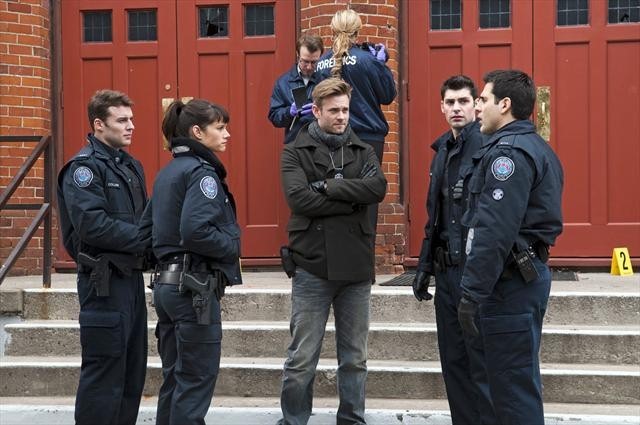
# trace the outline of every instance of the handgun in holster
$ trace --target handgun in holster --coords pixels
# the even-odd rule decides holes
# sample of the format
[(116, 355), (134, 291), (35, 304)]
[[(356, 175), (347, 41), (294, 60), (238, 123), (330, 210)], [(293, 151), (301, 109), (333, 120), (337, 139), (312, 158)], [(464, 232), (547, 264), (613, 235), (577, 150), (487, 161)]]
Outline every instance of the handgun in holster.
[(296, 265), (293, 259), (292, 254), (290, 250), (287, 246), (282, 246), (280, 249), (280, 255), (283, 269), (288, 277), (291, 278), (295, 276), (296, 272)]
[(193, 274), (189, 272), (190, 260), (190, 254), (185, 254), (183, 270), (180, 276), (180, 282), (179, 289), (182, 294), (188, 290), (191, 292), (193, 305), (197, 318), (197, 323), (203, 325), (211, 325), (211, 296), (215, 297), (219, 301), (224, 296), (225, 286), (225, 280), (221, 271), (217, 270), (207, 274), (204, 280), (200, 280)]
[(111, 274), (111, 269), (109, 265), (109, 258), (102, 256), (94, 257), (79, 251), (77, 258), (78, 262), (81, 266), (91, 270), (90, 277), (90, 281), (94, 288), (97, 297), (108, 297), (110, 294), (109, 285)]

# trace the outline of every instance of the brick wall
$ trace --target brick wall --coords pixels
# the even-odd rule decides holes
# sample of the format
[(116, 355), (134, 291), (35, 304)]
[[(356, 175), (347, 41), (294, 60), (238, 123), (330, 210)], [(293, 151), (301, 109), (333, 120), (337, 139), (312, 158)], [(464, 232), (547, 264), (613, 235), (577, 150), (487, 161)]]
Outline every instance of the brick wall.
[[(358, 42), (366, 41), (377, 43), (384, 43), (387, 47), (390, 57), (388, 64), (398, 83), (399, 55), (398, 43), (399, 39), (398, 21), (400, 0), (301, 0), (301, 31), (312, 31), (322, 36), (326, 48), (330, 48), (332, 34), (329, 22), (336, 11), (349, 7), (359, 13), (363, 23), (363, 27), (359, 34)], [(380, 206), (376, 242), (376, 264), (378, 273), (399, 273), (404, 270), (403, 265), (407, 225), (404, 207), (400, 202), (399, 169), (400, 154), (399, 113), (398, 100), (383, 109), (391, 130), (385, 140), (385, 148), (382, 166), (388, 181), (388, 189), (386, 198)]]
[[(49, 0), (1, 0), (0, 5), (0, 135), (45, 135), (51, 132), (50, 18)], [(0, 262), (4, 262), (35, 214), (35, 211), (5, 210), (0, 213)], [(33, 142), (4, 143), (0, 143), (0, 188), (5, 189), (35, 145)], [(41, 158), (28, 174), (22, 184), (10, 199), (10, 203), (41, 203), (43, 199), (44, 170)], [(42, 272), (42, 230), (36, 234), (12, 270), (12, 274), (33, 274)]]

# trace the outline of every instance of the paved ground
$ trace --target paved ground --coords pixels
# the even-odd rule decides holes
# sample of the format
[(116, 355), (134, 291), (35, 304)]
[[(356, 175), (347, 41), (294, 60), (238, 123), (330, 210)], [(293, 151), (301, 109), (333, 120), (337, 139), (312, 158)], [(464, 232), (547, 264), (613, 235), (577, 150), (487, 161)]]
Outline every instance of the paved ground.
[[(607, 273), (578, 273), (579, 281), (553, 281), (552, 286), (552, 292), (576, 291), (589, 292), (636, 293), (640, 293), (640, 272), (630, 276), (613, 276)], [(236, 291), (244, 289), (258, 289), (262, 288), (277, 289), (290, 289), (290, 281), (283, 272), (267, 271), (269, 272), (243, 272), (244, 285), (233, 287), (227, 290)], [(7, 277), (0, 288), (0, 290), (6, 290), (20, 288), (37, 288), (42, 287), (42, 276)], [(75, 288), (75, 275), (57, 273), (52, 275), (51, 288)], [(381, 286), (374, 284), (374, 290), (385, 291), (406, 290), (411, 292), (411, 287)], [(392, 279), (396, 275), (377, 275), (377, 283), (382, 283)], [(148, 275), (144, 281), (148, 282)]]
[[(72, 400), (66, 399), (64, 403), (33, 405), (12, 404), (6, 399), (0, 399), (0, 425), (72, 425), (74, 422)], [(366, 415), (367, 425), (452, 425), (447, 410), (419, 410), (407, 408), (369, 408)], [(215, 407), (210, 409), (206, 418), (207, 424), (224, 425), (264, 425), (275, 424), (280, 417), (280, 410), (276, 407)], [(545, 425), (640, 425), (640, 407), (635, 407), (636, 414), (633, 414), (634, 407), (628, 406), (630, 415), (592, 415), (587, 413), (577, 414), (558, 414), (550, 413), (546, 415)], [(320, 407), (315, 409), (308, 425), (334, 425), (336, 408)], [(136, 425), (155, 424), (155, 414), (154, 399), (144, 401)], [(405, 404), (402, 400), (399, 404)]]

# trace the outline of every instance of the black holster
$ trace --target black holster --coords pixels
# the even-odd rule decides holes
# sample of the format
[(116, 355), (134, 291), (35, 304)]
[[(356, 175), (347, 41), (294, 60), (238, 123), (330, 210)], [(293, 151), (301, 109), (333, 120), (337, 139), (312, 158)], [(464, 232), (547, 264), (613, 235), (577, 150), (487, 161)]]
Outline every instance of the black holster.
[(90, 281), (94, 287), (98, 297), (108, 297), (110, 294), (109, 284), (111, 276), (112, 270), (116, 270), (120, 274), (124, 276), (132, 276), (134, 270), (144, 270), (146, 267), (146, 260), (142, 257), (129, 254), (107, 253), (102, 253), (94, 257), (79, 251), (77, 261), (82, 270), (87, 269), (91, 270), (90, 275)]
[(292, 254), (290, 250), (287, 246), (282, 246), (280, 249), (280, 253), (282, 264), (283, 269), (288, 277), (291, 278), (295, 276), (296, 272), (296, 265), (293, 259)]
[(204, 280), (200, 280), (194, 275), (188, 272), (183, 271), (180, 276), (180, 284), (179, 288), (181, 293), (190, 291), (192, 296), (193, 305), (197, 318), (197, 323), (203, 325), (211, 325), (211, 298), (214, 297), (218, 302), (224, 295), (226, 283), (224, 275), (221, 271), (216, 270), (211, 273), (206, 275)]

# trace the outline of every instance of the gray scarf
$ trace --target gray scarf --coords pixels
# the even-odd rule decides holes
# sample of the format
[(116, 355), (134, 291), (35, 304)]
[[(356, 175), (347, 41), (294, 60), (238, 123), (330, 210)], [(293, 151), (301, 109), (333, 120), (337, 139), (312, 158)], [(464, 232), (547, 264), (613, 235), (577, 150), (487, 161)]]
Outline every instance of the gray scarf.
[(344, 145), (349, 138), (351, 134), (351, 128), (348, 124), (343, 134), (337, 134), (329, 133), (321, 129), (318, 124), (316, 120), (315, 120), (309, 124), (308, 129), (309, 135), (315, 140), (326, 145), (331, 151), (335, 151)]

